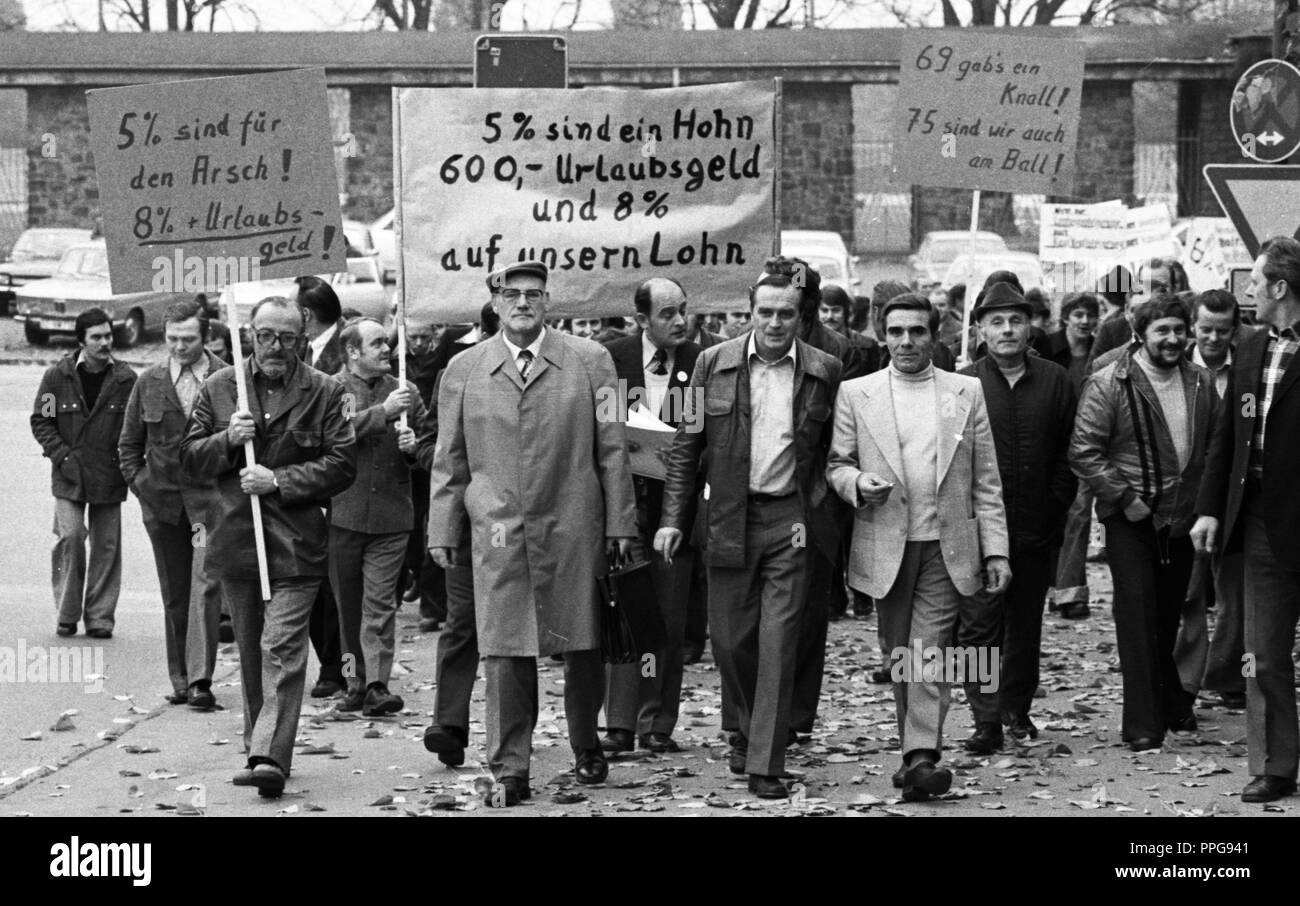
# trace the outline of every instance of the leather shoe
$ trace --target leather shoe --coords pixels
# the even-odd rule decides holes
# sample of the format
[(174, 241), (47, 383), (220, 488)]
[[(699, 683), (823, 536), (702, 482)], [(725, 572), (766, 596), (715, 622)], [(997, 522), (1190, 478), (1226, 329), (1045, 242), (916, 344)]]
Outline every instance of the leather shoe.
[(1253, 777), (1250, 783), (1246, 785), (1241, 794), (1242, 802), (1264, 803), (1273, 801), (1294, 794), (1296, 790), (1296, 781), (1276, 775), (1261, 775)]
[(254, 773), (252, 768), (248, 768), (240, 771), (235, 774), (231, 781), (234, 786), (251, 786), (255, 785), (254, 778)]
[(258, 788), (259, 795), (264, 798), (277, 798), (281, 796), (285, 786), (286, 778), (284, 773), (278, 766), (264, 762), (257, 765), (252, 769), (252, 784)]
[(1163, 740), (1154, 738), (1144, 737), (1129, 741), (1129, 748), (1134, 752), (1138, 752), (1157, 749), (1163, 747)]
[(1003, 747), (1004, 739), (1001, 725), (997, 723), (981, 723), (977, 725), (975, 733), (963, 743), (965, 751), (978, 755), (990, 755)]
[(60, 636), (67, 637), (75, 635), (77, 631), (77, 622), (67, 623), (59, 622), (55, 632)]
[(177, 705), (186, 704), (189, 700), (189, 689), (184, 689), (173, 692), (165, 698), (171, 704)]
[(580, 753), (576, 756), (574, 772), (575, 777), (579, 783), (588, 785), (604, 783), (608, 776), (608, 763), (603, 751), (598, 747)]
[(1198, 728), (1197, 720), (1194, 714), (1190, 714), (1169, 722), (1167, 729), (1174, 732), (1195, 732)]
[(527, 783), (520, 778), (511, 776), (501, 778), (487, 798), (487, 806), (492, 807), (514, 807), (531, 798), (531, 791)]
[(105, 628), (86, 629), (86, 635), (90, 638), (101, 640), (112, 639), (112, 630)]
[(802, 734), (792, 728), (788, 730), (786, 747), (802, 745), (811, 742), (811, 734)]
[(873, 669), (871, 672), (871, 682), (879, 684), (893, 683), (891, 668), (885, 667)]
[(1022, 740), (1026, 738), (1035, 739), (1038, 737), (1038, 729), (1026, 714), (1011, 719), (1008, 729), (1009, 734), (1016, 740)]
[(344, 690), (344, 686), (339, 682), (335, 680), (322, 678), (318, 680), (311, 690), (309, 695), (313, 698), (329, 698)]
[(660, 732), (651, 732), (640, 737), (638, 741), (641, 748), (657, 754), (680, 752), (680, 747), (668, 734)]
[(601, 744), (601, 750), (611, 753), (630, 752), (635, 750), (635, 739), (632, 731), (623, 729), (610, 728)]
[(1234, 709), (1245, 709), (1247, 706), (1246, 694), (1240, 693), (1224, 692), (1226, 693), (1217, 693), (1217, 703), (1225, 708)]
[(748, 791), (761, 799), (784, 799), (789, 797), (789, 791), (779, 777), (751, 774), (748, 779)]
[(683, 661), (684, 665), (692, 665), (700, 662), (703, 656), (704, 650), (704, 645), (699, 643), (687, 641), (683, 647)]
[(219, 623), (219, 642), (225, 644), (233, 643), (235, 639), (232, 620), (222, 619)]
[(905, 783), (905, 775), (907, 770), (906, 765), (901, 765), (892, 776), (891, 780), (893, 788), (902, 789)]
[(466, 731), (460, 728), (435, 725), (429, 726), (424, 735), (424, 745), (427, 750), (438, 755), (439, 762), (450, 767), (458, 767), (464, 763), (467, 740)]
[(401, 711), (404, 707), (404, 700), (399, 696), (390, 692), (384, 683), (375, 683), (369, 684), (364, 695), (362, 710), (363, 716), (380, 716), (394, 714)]
[(347, 691), (344, 697), (335, 706), (336, 710), (346, 712), (354, 712), (362, 710), (365, 704), (366, 698), (366, 692), (362, 689), (358, 687)]
[(441, 630), (442, 622), (435, 619), (420, 619), (418, 628), (420, 632), (425, 633), (437, 632)]
[(731, 749), (728, 756), (729, 769), (732, 774), (741, 775), (747, 773), (746, 768), (748, 752), (746, 739), (738, 734), (734, 734), (731, 739)]
[(952, 774), (949, 769), (937, 766), (932, 762), (921, 759), (904, 772), (902, 799), (907, 802), (915, 802), (926, 801), (933, 797), (947, 793), (952, 784)]
[(1090, 618), (1090, 610), (1089, 605), (1085, 602), (1067, 602), (1059, 605), (1058, 616), (1071, 620), (1081, 620)]
[(216, 704), (215, 698), (209, 689), (196, 685), (191, 685), (188, 690), (188, 705), (195, 710), (205, 711), (209, 711), (215, 708)]

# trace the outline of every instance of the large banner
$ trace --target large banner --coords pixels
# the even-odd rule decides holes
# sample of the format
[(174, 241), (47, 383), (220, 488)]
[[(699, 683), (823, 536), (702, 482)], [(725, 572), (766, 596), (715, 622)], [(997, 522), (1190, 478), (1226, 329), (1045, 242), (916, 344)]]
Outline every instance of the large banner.
[(772, 250), (775, 230), (776, 96), (773, 83), (733, 83), (674, 89), (397, 89), (394, 121), (401, 251), (406, 308), (446, 322), (475, 320), (488, 295), (486, 276), (509, 263), (536, 259), (551, 268), (551, 314), (575, 317), (625, 316), (632, 310), (634, 286), (652, 276), (671, 276), (682, 284), (695, 311), (747, 306), (746, 294)]
[(91, 133), (113, 292), (212, 292), (231, 282), (343, 271), (346, 248), (341, 223), (324, 69), (308, 69), (249, 76), (195, 80), (87, 91)]
[(1175, 252), (1169, 208), (1161, 203), (1132, 209), (1117, 200), (1092, 205), (1044, 204), (1040, 208), (1039, 255), (1045, 279), (1056, 293), (1065, 293), (1094, 290), (1098, 281), (1115, 265), (1125, 265), (1136, 277), (1138, 267), (1150, 258), (1171, 256)]
[(1054, 195), (1073, 195), (1075, 156), (1084, 66), (1084, 43), (1064, 38), (996, 35), (986, 31), (907, 29), (901, 35), (900, 80), (894, 139), (895, 183)]

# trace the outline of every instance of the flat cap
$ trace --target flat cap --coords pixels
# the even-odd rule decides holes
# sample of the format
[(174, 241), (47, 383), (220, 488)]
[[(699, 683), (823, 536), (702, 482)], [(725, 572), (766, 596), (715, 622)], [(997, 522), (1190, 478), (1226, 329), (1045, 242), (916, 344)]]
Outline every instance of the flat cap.
[(539, 277), (544, 281), (548, 281), (549, 275), (548, 268), (540, 262), (534, 261), (526, 261), (512, 264), (493, 272), (487, 277), (486, 282), (490, 291), (494, 292), (503, 287), (507, 278), (515, 274), (527, 274)]

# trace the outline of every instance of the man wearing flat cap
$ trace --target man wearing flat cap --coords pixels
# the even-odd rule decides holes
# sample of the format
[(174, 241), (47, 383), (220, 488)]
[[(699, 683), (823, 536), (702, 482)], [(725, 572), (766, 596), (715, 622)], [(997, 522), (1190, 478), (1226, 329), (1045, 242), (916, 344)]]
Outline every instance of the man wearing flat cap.
[(1049, 554), (1060, 545), (1065, 517), (1077, 491), (1067, 454), (1077, 403), (1067, 370), (1046, 358), (1027, 354), (1033, 305), (1009, 283), (999, 282), (988, 287), (971, 314), (988, 354), (958, 373), (980, 379), (993, 437), (1010, 542), (1011, 584), (1001, 596), (978, 593), (965, 599), (959, 620), (957, 644), (1001, 652), (997, 689), (969, 680), (964, 684), (977, 730), (964, 747), (974, 754), (990, 754), (1002, 746), (1004, 723), (1017, 740), (1038, 735), (1028, 713), (1038, 683), (1043, 601), (1052, 579)]
[(487, 762), (499, 785), (489, 802), (510, 807), (530, 797), (531, 740), (538, 710), (537, 657), (564, 655), (565, 709), (578, 783), (603, 783), (609, 771), (597, 732), (597, 715), (604, 697), (605, 675), (599, 645), (597, 577), (605, 573), (610, 557), (627, 557), (636, 531), (634, 491), (621, 420), (597, 418), (601, 398), (617, 396), (617, 376), (609, 352), (597, 343), (545, 328), (548, 270), (540, 263), (522, 261), (487, 277), (493, 306), (501, 321), (501, 334), (456, 355), (445, 370), (438, 395), (438, 439), (433, 462), (427, 543), (436, 564), (449, 568), (467, 533), (472, 556), (478, 647), (485, 657)]

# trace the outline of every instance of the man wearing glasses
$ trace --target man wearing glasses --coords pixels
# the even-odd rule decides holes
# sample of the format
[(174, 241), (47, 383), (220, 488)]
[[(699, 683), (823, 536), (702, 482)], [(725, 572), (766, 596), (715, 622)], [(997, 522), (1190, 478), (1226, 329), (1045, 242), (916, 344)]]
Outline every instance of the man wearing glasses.
[[(297, 359), (304, 324), (303, 307), (295, 300), (271, 296), (255, 305), (252, 314), (253, 356), (245, 365), (249, 410), (239, 410), (234, 367), (220, 370), (203, 384), (181, 450), (181, 467), (194, 478), (216, 478), (220, 490), (208, 539), (208, 561), (219, 578), (233, 619), (240, 658), (248, 763), (232, 782), (256, 787), (264, 798), (280, 796), (290, 770), (305, 681), (310, 613), (320, 585), (328, 570), (327, 527), (322, 505), (351, 485), (356, 473), (354, 433), (345, 411), (343, 386)], [(269, 603), (262, 602), (249, 496), (260, 496), (271, 591)], [(252, 440), (256, 464), (248, 467), (243, 453), (245, 442)]]
[[(637, 533), (633, 487), (622, 424), (618, 417), (600, 418), (603, 400), (617, 398), (617, 375), (609, 351), (594, 342), (545, 328), (548, 269), (538, 262), (520, 262), (493, 273), (487, 281), (502, 333), (455, 356), (444, 372), (438, 396), (439, 433), (431, 477), (428, 544), (435, 563), (445, 569), (472, 554), (475, 610), (479, 649), (485, 657), (487, 762), (500, 787), (492, 793), (492, 805), (513, 806), (529, 798), (532, 737), (538, 710), (537, 657), (564, 654), (565, 710), (578, 783), (603, 783), (609, 771), (597, 732), (597, 716), (604, 696), (605, 676), (600, 651), (596, 578), (607, 571), (607, 557), (625, 558)], [(442, 753), (434, 738), (426, 737), (426, 746)]]

